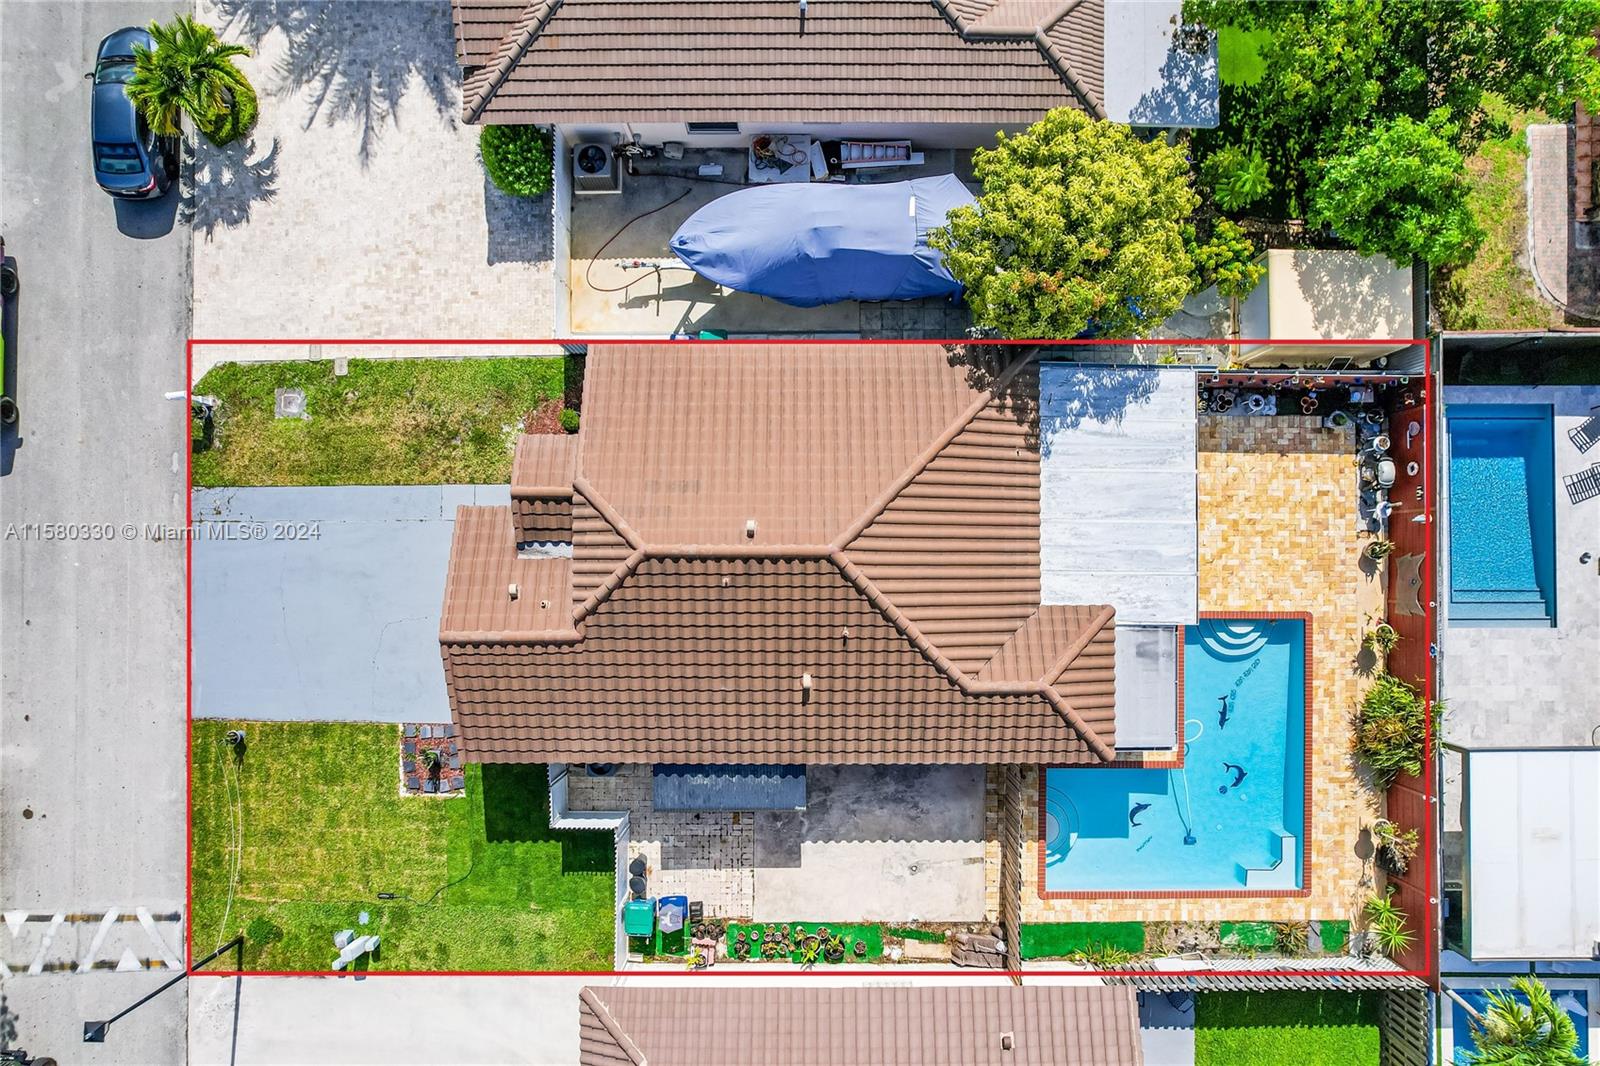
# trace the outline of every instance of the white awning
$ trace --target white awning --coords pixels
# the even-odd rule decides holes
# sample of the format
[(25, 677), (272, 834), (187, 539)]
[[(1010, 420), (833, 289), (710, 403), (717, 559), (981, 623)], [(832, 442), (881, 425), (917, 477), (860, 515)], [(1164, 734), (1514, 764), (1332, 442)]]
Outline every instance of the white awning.
[(1465, 750), (1462, 782), (1467, 877), (1463, 895), (1466, 954), (1473, 960), (1589, 960), (1600, 954), (1600, 748), (1531, 750)]

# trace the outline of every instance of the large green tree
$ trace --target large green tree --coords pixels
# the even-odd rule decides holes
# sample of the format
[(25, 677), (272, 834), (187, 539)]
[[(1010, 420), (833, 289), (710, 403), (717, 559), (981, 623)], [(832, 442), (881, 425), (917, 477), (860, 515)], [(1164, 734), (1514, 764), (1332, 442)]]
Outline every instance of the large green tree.
[[(1599, 0), (1185, 0), (1184, 18), (1219, 28), (1269, 31), (1260, 51), (1263, 74), (1250, 84), (1223, 85), (1220, 128), (1195, 135), (1195, 152), (1203, 174), (1232, 173), (1227, 161), (1258, 156), (1265, 162), (1271, 194), (1251, 212), (1284, 218), (1349, 216), (1338, 204), (1317, 204), (1317, 194), (1347, 189), (1344, 182), (1325, 183), (1325, 171), (1338, 159), (1349, 173), (1363, 149), (1408, 150), (1422, 141), (1418, 129), (1398, 123), (1401, 118), (1431, 129), (1430, 146), (1449, 141), (1452, 163), (1470, 153), (1496, 128), (1485, 95), (1495, 93), (1514, 107), (1564, 114), (1576, 100), (1600, 109), (1600, 62), (1592, 54), (1600, 13)], [(1415, 221), (1417, 209), (1442, 211), (1423, 227), (1437, 234), (1453, 232), (1456, 198), (1438, 183), (1428, 197), (1413, 197), (1406, 216)], [(1398, 249), (1417, 244), (1423, 257), (1458, 254), (1463, 242), (1393, 234), (1378, 243)], [(1236, 190), (1229, 186), (1211, 200), (1220, 207)]]
[(156, 46), (152, 49), (135, 46), (135, 72), (125, 87), (128, 96), (157, 134), (175, 137), (180, 131), (181, 118), (186, 114), (197, 129), (216, 144), (225, 144), (248, 132), (257, 118), (257, 96), (247, 77), (232, 63), (234, 58), (251, 54), (246, 47), (223, 43), (213, 29), (186, 15), (179, 15), (168, 25), (153, 21), (148, 28)]
[(1374, 128), (1354, 136), (1350, 144), (1324, 161), (1322, 175), (1311, 191), (1311, 222), (1325, 225), (1364, 254), (1383, 254), (1402, 266), (1417, 258), (1435, 265), (1459, 264), (1468, 260), (1484, 237), (1469, 208), (1464, 158), (1454, 143), (1456, 131), (1442, 106), (1421, 123), (1403, 116), (1380, 121)]
[(1487, 1008), (1481, 1017), (1472, 1020), (1471, 1026), (1475, 1048), (1467, 1057), (1468, 1066), (1589, 1066), (1577, 1052), (1578, 1038), (1573, 1020), (1554, 1000), (1549, 990), (1542, 982), (1530, 977), (1515, 977), (1512, 982), (1512, 991), (1491, 991)]
[(946, 267), (965, 287), (975, 324), (1009, 338), (1071, 337), (1090, 329), (1107, 336), (1137, 336), (1175, 312), (1190, 291), (1194, 267), (1185, 246), (1183, 225), (1198, 206), (1184, 152), (1161, 141), (1141, 141), (1125, 126), (1092, 120), (1074, 109), (1057, 109), (1019, 135), (1000, 135), (995, 148), (974, 153), (974, 171), (982, 189), (976, 205), (951, 211), (946, 225), (930, 233), (930, 244), (944, 254)]

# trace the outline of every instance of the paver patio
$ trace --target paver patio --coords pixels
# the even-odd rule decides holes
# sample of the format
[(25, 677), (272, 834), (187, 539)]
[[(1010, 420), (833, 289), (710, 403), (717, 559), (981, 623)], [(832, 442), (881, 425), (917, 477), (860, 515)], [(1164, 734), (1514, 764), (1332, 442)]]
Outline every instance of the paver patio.
[(354, 0), (286, 5), (259, 0), (201, 0), (198, 16), (256, 54), (238, 62), (261, 93), (260, 122), (251, 136), (227, 148), (198, 147), (194, 185), (180, 208), (193, 227), (193, 330), (196, 337), (436, 338), (542, 338), (551, 334), (551, 225), (549, 200), (505, 197), (488, 184), (477, 156), (477, 130), (459, 122), (461, 89), (448, 0)]

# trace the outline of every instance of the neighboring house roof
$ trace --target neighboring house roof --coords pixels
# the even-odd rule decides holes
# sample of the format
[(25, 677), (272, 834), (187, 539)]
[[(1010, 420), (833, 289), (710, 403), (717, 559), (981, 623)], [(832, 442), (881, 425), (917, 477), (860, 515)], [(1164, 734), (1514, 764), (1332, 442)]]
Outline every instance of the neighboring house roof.
[[(934, 345), (606, 345), (589, 349), (581, 433), (519, 446), (511, 508), (460, 508), (440, 625), (451, 710), (469, 755), (487, 761), (704, 761), (847, 763), (1083, 762), (1110, 759), (1114, 744), (1114, 612), (1110, 606), (1040, 606), (1037, 363), (1009, 349), (992, 366)], [(526, 522), (520, 509), (569, 500), (571, 526), (550, 539), (571, 539), (571, 558), (518, 556)]]
[(649, 121), (1030, 123), (1053, 107), (1074, 106), (1102, 118), (1104, 0), (812, 0), (803, 23), (795, 0), (453, 0), (457, 57), (468, 73), (463, 89), (466, 121), (520, 124)]
[(592, 986), (580, 990), (580, 1066), (862, 1066), (1136, 1066), (1143, 1061), (1136, 996), (1133, 988), (1046, 986), (944, 986), (890, 988), (774, 986), (743, 988)]

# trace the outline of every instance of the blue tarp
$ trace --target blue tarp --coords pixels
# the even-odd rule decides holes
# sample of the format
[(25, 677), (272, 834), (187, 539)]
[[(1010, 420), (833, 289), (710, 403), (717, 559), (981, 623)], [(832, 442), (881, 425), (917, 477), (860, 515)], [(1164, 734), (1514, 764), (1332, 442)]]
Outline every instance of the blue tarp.
[(767, 296), (795, 306), (809, 307), (845, 300), (905, 300), (959, 293), (961, 287), (944, 267), (941, 256), (926, 244), (927, 231), (944, 224), (949, 210), (975, 201), (956, 176), (946, 175), (878, 185), (778, 184), (748, 188), (714, 200), (692, 215), (670, 240), (672, 251), (695, 272), (727, 288)]
[(653, 767), (653, 802), (655, 809), (666, 811), (783, 810), (804, 808), (806, 804), (806, 773), (804, 765), (696, 764), (658, 764)]

